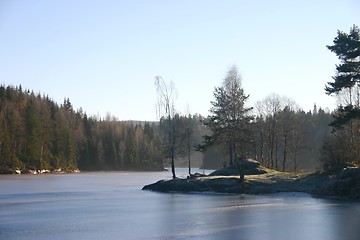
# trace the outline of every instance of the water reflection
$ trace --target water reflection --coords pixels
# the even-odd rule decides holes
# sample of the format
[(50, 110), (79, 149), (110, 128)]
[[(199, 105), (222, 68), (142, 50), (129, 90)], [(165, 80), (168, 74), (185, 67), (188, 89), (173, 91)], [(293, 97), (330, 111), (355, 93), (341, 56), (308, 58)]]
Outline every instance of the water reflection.
[(356, 240), (360, 239), (360, 204), (313, 198), (305, 194), (284, 194), (260, 196), (213, 194), (163, 194), (140, 190), (143, 185), (167, 176), (167, 173), (133, 173), (116, 172), (112, 173), (87, 173), (68, 176), (30, 177), (0, 177), (0, 239), (50, 239), (87, 239), (275, 239), (318, 239), (335, 240), (339, 239)]
[(160, 226), (169, 238), (222, 239), (331, 239), (359, 239), (360, 235), (359, 229), (360, 205), (356, 203), (346, 203), (313, 198), (305, 194), (284, 194), (264, 196), (234, 196), (190, 194), (179, 195), (175, 194), (165, 194), (160, 204), (162, 208), (159, 216)]

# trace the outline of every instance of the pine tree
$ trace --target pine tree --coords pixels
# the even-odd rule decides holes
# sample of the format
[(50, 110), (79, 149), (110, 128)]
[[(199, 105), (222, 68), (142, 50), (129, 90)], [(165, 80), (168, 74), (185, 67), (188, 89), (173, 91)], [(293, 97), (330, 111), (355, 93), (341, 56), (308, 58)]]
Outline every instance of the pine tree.
[(218, 145), (225, 144), (229, 154), (229, 164), (232, 166), (237, 155), (245, 155), (247, 141), (249, 136), (248, 129), (252, 117), (249, 113), (252, 108), (245, 107), (245, 104), (249, 97), (249, 95), (245, 95), (244, 91), (241, 85), (241, 78), (236, 67), (234, 65), (228, 73), (221, 87), (216, 87), (213, 93), (215, 100), (211, 102), (212, 106), (210, 111), (213, 115), (208, 116), (208, 121), (204, 123), (211, 131), (213, 135), (205, 135), (203, 139), (203, 143), (197, 146), (197, 150), (203, 151), (213, 144)]
[[(341, 62), (337, 67), (336, 65), (337, 75), (333, 77), (334, 82), (328, 82), (328, 85), (324, 88), (328, 95), (341, 92), (343, 90), (349, 90), (350, 94), (349, 104), (346, 107), (340, 106), (333, 122), (332, 126), (339, 128), (350, 121), (352, 119), (360, 119), (359, 87), (360, 85), (360, 31), (358, 27), (354, 25), (350, 30), (349, 34), (339, 31), (337, 32), (338, 36), (333, 40), (334, 46), (327, 46), (328, 49), (336, 54)], [(357, 86), (357, 102), (354, 103), (351, 95), (351, 89)]]

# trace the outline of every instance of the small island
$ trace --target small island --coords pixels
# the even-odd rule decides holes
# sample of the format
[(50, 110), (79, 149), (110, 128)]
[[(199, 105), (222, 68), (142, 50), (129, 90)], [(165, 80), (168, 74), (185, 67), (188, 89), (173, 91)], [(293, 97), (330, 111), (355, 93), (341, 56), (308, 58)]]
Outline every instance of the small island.
[[(337, 111), (327, 118), (324, 110), (318, 110), (315, 103), (313, 111), (307, 113), (299, 108), (293, 100), (273, 94), (251, 107), (247, 105), (250, 95), (245, 93), (240, 72), (235, 65), (230, 68), (221, 85), (214, 88), (209, 115), (200, 121), (206, 130), (199, 141), (191, 141), (191, 121), (186, 121), (186, 124), (179, 125), (179, 115), (174, 106), (174, 85), (171, 81), (167, 83), (161, 76), (157, 76), (155, 82), (158, 97), (157, 112), (163, 127), (163, 153), (172, 173), (172, 180), (162, 180), (143, 187), (143, 189), (164, 192), (209, 192), (239, 194), (268, 194), (282, 192), (302, 192), (320, 196), (338, 197), (348, 199), (360, 199), (360, 134), (360, 117), (359, 94), (360, 86), (359, 69), (353, 67), (359, 65), (357, 47), (359, 43), (360, 29), (354, 25), (349, 34), (339, 31), (332, 45), (326, 45), (328, 49), (336, 54), (341, 62), (336, 68), (337, 72), (333, 82), (328, 82), (324, 92), (329, 95), (337, 95), (349, 90), (347, 101), (339, 105)], [(231, 166), (215, 171), (209, 175), (191, 174), (191, 145), (197, 151), (204, 154), (203, 163), (209, 161)], [(188, 159), (189, 177), (182, 179), (176, 177), (175, 168), (175, 160), (185, 153)], [(259, 160), (264, 166), (254, 160), (244, 160), (245, 156)], [(298, 171), (313, 171), (323, 169), (314, 173), (298, 173)], [(307, 117), (312, 115), (317, 116), (309, 121)], [(323, 121), (322, 126), (316, 124)], [(356, 101), (352, 96), (357, 95)]]
[(208, 175), (196, 173), (186, 178), (176, 178), (168, 180), (161, 180), (155, 183), (144, 186), (142, 189), (151, 191), (172, 193), (173, 192), (185, 193), (196, 192), (205, 192), (235, 194), (271, 194), (283, 192), (301, 192), (311, 194), (315, 196), (332, 197), (349, 200), (360, 200), (360, 167), (349, 167), (344, 169), (339, 173), (335, 175), (330, 175), (324, 172), (308, 173), (289, 173), (272, 170), (260, 165), (260, 163), (254, 160), (248, 159), (241, 164), (245, 175), (244, 182), (240, 181), (240, 168), (236, 165), (226, 167), (215, 171)]

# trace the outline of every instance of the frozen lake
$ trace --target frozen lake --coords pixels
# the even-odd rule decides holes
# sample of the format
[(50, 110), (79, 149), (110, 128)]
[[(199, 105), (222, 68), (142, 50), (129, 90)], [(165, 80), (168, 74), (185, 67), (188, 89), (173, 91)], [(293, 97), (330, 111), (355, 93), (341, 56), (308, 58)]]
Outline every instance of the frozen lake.
[[(302, 193), (268, 195), (262, 196), (210, 194), (166, 194), (140, 190), (142, 186), (172, 175), (168, 172), (90, 172), (88, 173), (57, 175), (22, 175), (0, 176), (0, 240), (25, 239), (29, 240), (56, 239), (66, 240), (77, 239), (177, 239), (280, 239), (353, 240), (360, 240), (360, 204), (315, 198)], [(183, 169), (183, 176), (187, 170)]]

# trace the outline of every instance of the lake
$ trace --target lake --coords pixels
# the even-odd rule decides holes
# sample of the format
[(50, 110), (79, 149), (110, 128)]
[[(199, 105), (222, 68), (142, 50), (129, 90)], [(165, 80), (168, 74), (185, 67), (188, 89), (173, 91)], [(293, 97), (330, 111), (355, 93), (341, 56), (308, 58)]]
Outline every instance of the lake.
[[(316, 198), (300, 193), (292, 193), (269, 195), (232, 195), (205, 193), (182, 194), (178, 193), (168, 194), (140, 190), (143, 186), (163, 178), (171, 177), (170, 172), (87, 172), (78, 174), (14, 175), (0, 175), (0, 240), (25, 239), (29, 240), (56, 239), (62, 240), (81, 239), (173, 239), (248, 239), (337, 240), (360, 240), (360, 204), (356, 203)], [(181, 175), (186, 176), (186, 169), (178, 169)]]

